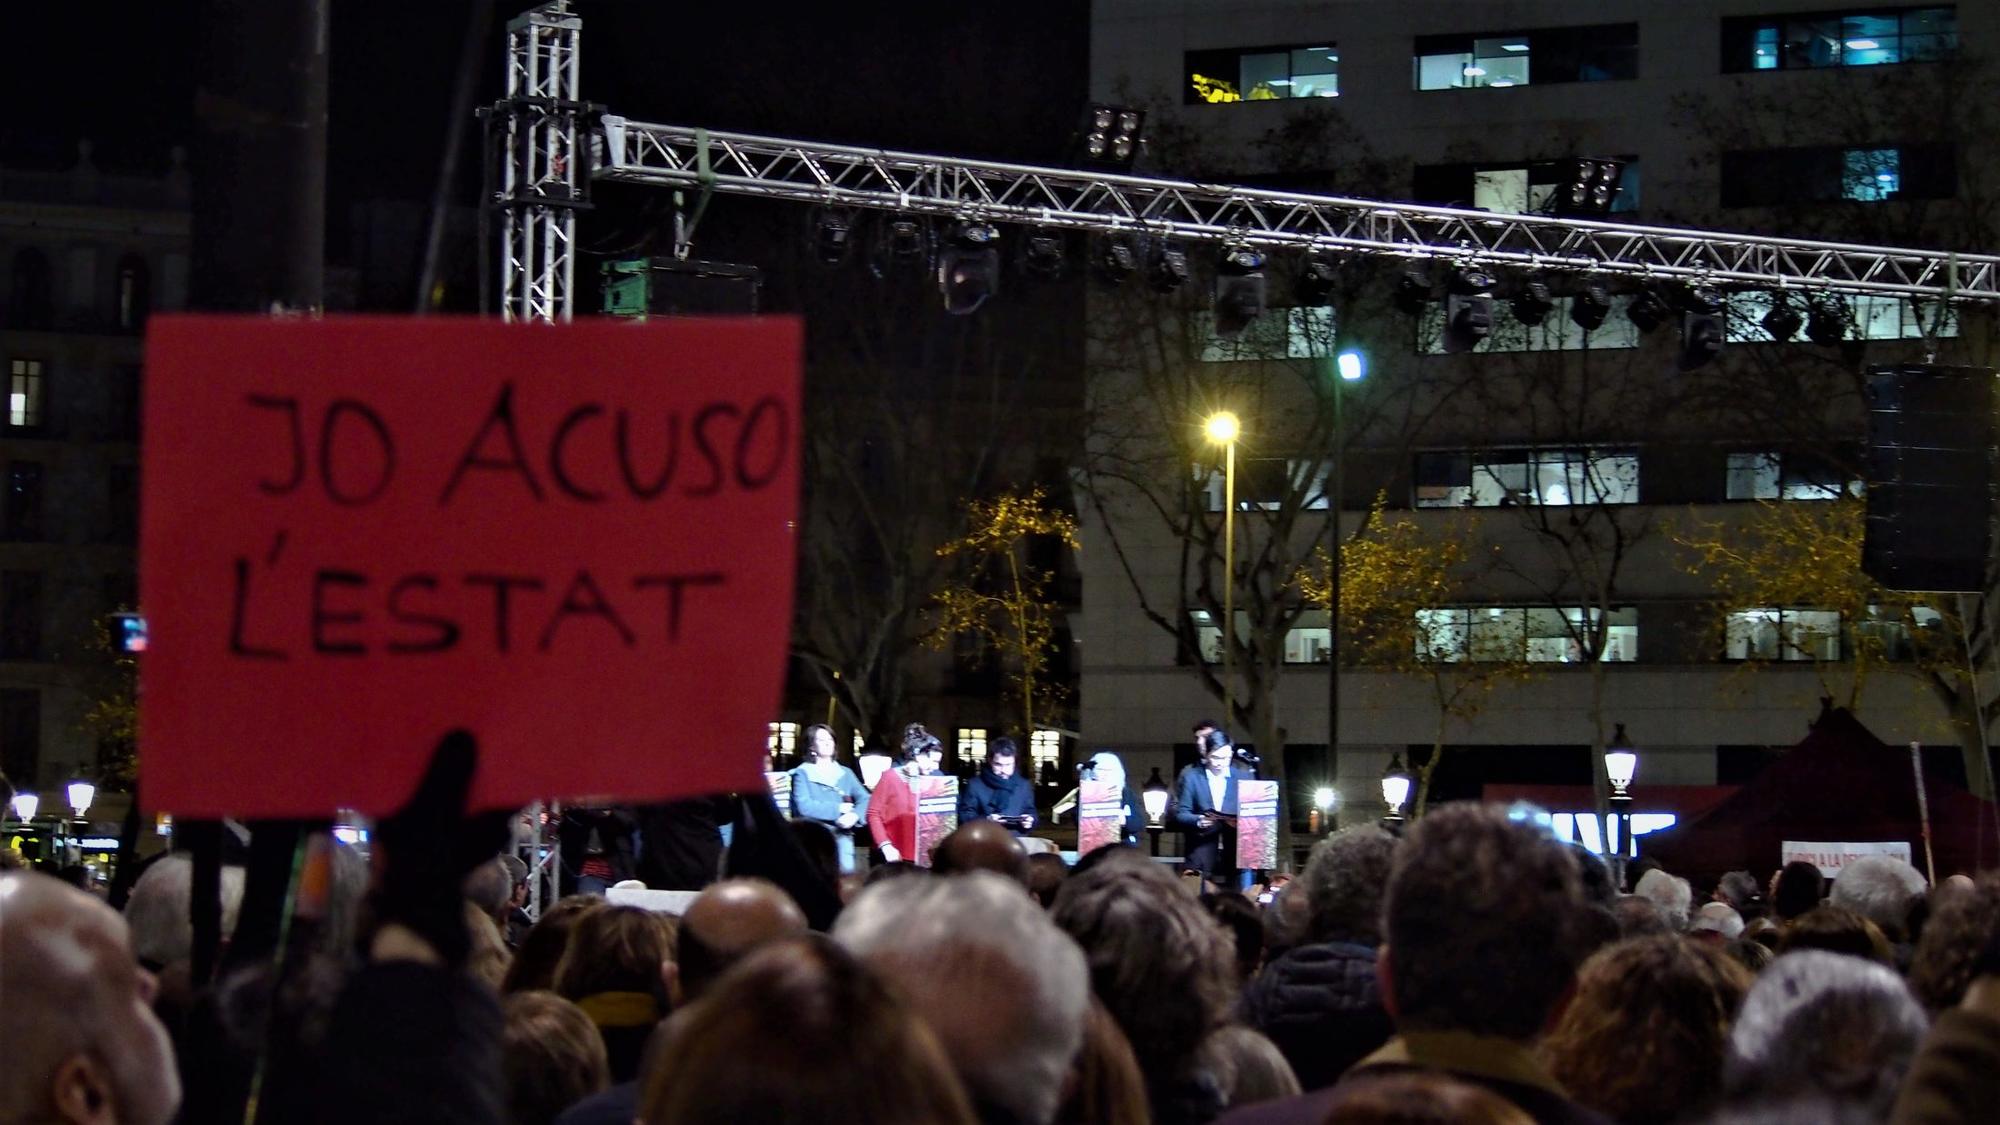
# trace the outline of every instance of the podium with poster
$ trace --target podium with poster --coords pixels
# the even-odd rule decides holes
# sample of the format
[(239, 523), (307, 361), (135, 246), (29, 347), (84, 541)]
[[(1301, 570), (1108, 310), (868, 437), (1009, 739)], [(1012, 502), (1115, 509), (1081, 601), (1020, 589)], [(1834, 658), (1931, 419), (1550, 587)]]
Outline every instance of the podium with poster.
[(1238, 780), (1237, 784), (1236, 865), (1242, 869), (1274, 869), (1277, 865), (1277, 820), (1279, 801), (1279, 783), (1274, 780)]
[(1124, 823), (1123, 788), (1120, 783), (1110, 781), (1084, 780), (1079, 784), (1078, 803), (1078, 830), (1077, 855), (1082, 856), (1106, 846), (1121, 843)]
[(948, 775), (925, 775), (911, 780), (910, 785), (917, 802), (917, 853), (912, 857), (918, 866), (929, 868), (932, 864), (932, 855), (936, 847), (957, 828), (959, 778)]

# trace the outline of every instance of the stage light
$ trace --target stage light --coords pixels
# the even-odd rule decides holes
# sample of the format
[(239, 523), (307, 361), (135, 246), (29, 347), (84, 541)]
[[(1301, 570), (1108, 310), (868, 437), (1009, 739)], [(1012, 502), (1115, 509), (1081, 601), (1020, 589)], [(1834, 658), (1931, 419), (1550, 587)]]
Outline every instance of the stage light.
[(1807, 339), (1818, 346), (1832, 346), (1842, 342), (1846, 335), (1847, 326), (1844, 310), (1835, 298), (1821, 298), (1808, 302), (1808, 312), (1805, 329)]
[(1065, 265), (1063, 240), (1059, 234), (1044, 231), (1028, 235), (1025, 241), (1022, 263), (1027, 272), (1037, 277), (1047, 280), (1059, 279), (1063, 274)]
[(1805, 322), (1804, 317), (1796, 311), (1782, 294), (1773, 294), (1771, 308), (1761, 320), (1761, 325), (1773, 340), (1780, 342), (1789, 341), (1796, 336)]
[(1539, 326), (1555, 308), (1550, 285), (1545, 279), (1537, 275), (1525, 279), (1509, 303), (1515, 321), (1527, 326)]
[(1103, 240), (1099, 245), (1094, 261), (1098, 275), (1107, 283), (1113, 285), (1120, 285), (1137, 270), (1138, 255), (1130, 239), (1121, 235), (1113, 235)]
[(1596, 281), (1590, 281), (1571, 299), (1570, 320), (1587, 333), (1597, 330), (1603, 324), (1612, 308), (1612, 300), (1604, 284)]
[(1162, 293), (1173, 293), (1186, 283), (1189, 277), (1189, 267), (1185, 248), (1173, 243), (1162, 243), (1156, 252), (1148, 272), (1149, 285), (1156, 291)]
[(1337, 285), (1338, 275), (1338, 263), (1330, 257), (1317, 253), (1311, 253), (1304, 259), (1295, 282), (1295, 294), (1296, 304), (1301, 307), (1318, 307), (1328, 305)]
[(844, 264), (851, 255), (853, 239), (853, 219), (846, 212), (834, 210), (821, 210), (816, 213), (814, 222), (813, 243), (816, 256), (821, 263), (828, 266), (838, 266)]
[(1626, 317), (1641, 334), (1649, 334), (1663, 324), (1672, 311), (1658, 295), (1649, 289), (1636, 296), (1627, 308)]
[(1468, 351), (1490, 336), (1492, 328), (1492, 303), (1493, 277), (1478, 266), (1453, 270), (1447, 280), (1447, 294), (1445, 304), (1444, 347), (1447, 352), (1456, 353)]
[(1079, 164), (1117, 170), (1128, 170), (1137, 158), (1145, 115), (1144, 111), (1128, 106), (1093, 104), (1087, 108), (1079, 135), (1077, 160)]
[(1266, 257), (1260, 252), (1247, 246), (1237, 246), (1226, 251), (1218, 267), (1214, 314), (1217, 335), (1226, 338), (1240, 334), (1265, 309), (1266, 281), (1263, 272)]
[(939, 259), (938, 283), (945, 310), (953, 315), (968, 315), (999, 290), (1000, 274), (997, 228), (983, 222), (963, 222), (955, 226)]
[(1714, 289), (1702, 285), (1690, 290), (1684, 299), (1678, 367), (1681, 372), (1690, 372), (1711, 362), (1722, 350), (1725, 339), (1722, 298)]
[(1431, 284), (1428, 276), (1416, 267), (1412, 266), (1404, 270), (1397, 282), (1396, 288), (1392, 296), (1392, 303), (1400, 310), (1409, 315), (1418, 317), (1422, 316), (1431, 295)]
[(918, 221), (910, 219), (894, 219), (887, 224), (886, 237), (889, 253), (893, 258), (907, 262), (923, 257), (927, 248), (924, 228)]
[(1554, 213), (1560, 216), (1601, 216), (1607, 213), (1616, 200), (1626, 161), (1602, 158), (1576, 158), (1566, 162), (1567, 173), (1552, 199)]

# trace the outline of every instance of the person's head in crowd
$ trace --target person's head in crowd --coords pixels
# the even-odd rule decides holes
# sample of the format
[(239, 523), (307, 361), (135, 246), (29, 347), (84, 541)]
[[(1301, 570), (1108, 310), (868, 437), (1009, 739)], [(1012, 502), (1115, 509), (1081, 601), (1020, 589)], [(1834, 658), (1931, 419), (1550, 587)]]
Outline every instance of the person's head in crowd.
[(803, 733), (803, 742), (806, 748), (807, 761), (834, 762), (837, 756), (837, 743), (831, 727), (822, 723), (815, 723), (806, 727)]
[(1203, 718), (1195, 721), (1192, 727), (1192, 737), (1198, 753), (1205, 752), (1207, 744), (1206, 740), (1209, 734), (1221, 729), (1220, 724), (1213, 719)]
[[(915, 1009), (849, 951), (815, 934), (763, 946), (723, 975), (704, 998), (677, 1017), (644, 1080), (640, 1119), (645, 1125), (713, 1125), (725, 1122), (825, 1122), (829, 1125), (972, 1125), (975, 1120), (967, 1096), (936, 1034)], [(856, 904), (896, 888), (921, 885), (901, 882), (863, 894)]]
[(529, 871), (527, 864), (518, 855), (504, 852), (499, 858), (502, 866), (506, 869), (510, 886), (510, 905), (518, 906), (525, 902), (527, 896)]
[(1668, 915), (1656, 901), (1636, 894), (1620, 895), (1611, 909), (1617, 923), (1619, 937), (1625, 939), (1675, 932)]
[(1463, 1031), (1524, 1041), (1538, 1034), (1571, 984), (1583, 955), (1576, 920), (1583, 902), (1576, 863), (1564, 846), (1530, 824), (1510, 819), (1503, 809), (1468, 802), (1441, 806), (1420, 819), (1395, 852), (1384, 904), (1385, 943), (1378, 964), (1387, 1006), (1400, 1031)]
[(1818, 949), (1780, 955), (1760, 976), (1746, 998), (1732, 1030), (1725, 1069), (1725, 1092), (1730, 1102), (1768, 1102), (1820, 1094), (1868, 1110), (1874, 1120), (1886, 1120), (1898, 1087), (1927, 1031), (1927, 1018), (1903, 981), (1883, 965)]
[(1772, 912), (1780, 922), (1789, 922), (1817, 906), (1822, 899), (1823, 877), (1816, 865), (1803, 861), (1792, 861), (1779, 870), (1774, 878), (1770, 897)]
[(605, 1041), (614, 1082), (635, 1078), (645, 1041), (655, 1025), (671, 1012), (675, 980), (673, 957), (677, 926), (671, 917), (629, 905), (607, 905), (582, 915), (576, 922), (556, 974), (555, 991), (578, 1004), (598, 1028)]
[(1618, 942), (1594, 953), (1579, 970), (1575, 993), (1541, 1046), (1542, 1054), (1555, 1078), (1581, 1103), (1627, 1125), (1672, 1121), (1706, 1108), (1719, 1094), (1725, 1049), (1733, 1016), (1754, 980), (1749, 971), (1713, 948), (1672, 935), (1657, 935)]
[(1613, 878), (1609, 865), (1603, 857), (1589, 850), (1579, 841), (1573, 841), (1570, 845), (1572, 858), (1577, 862), (1583, 894), (1588, 903), (1609, 910), (1621, 894)]
[[(142, 965), (156, 972), (189, 959), (193, 943), (190, 906), (193, 864), (187, 855), (171, 854), (154, 861), (137, 880), (123, 910), (130, 930), (132, 948)], [(221, 870), (222, 935), (226, 938), (234, 931), (243, 896), (244, 869), (237, 865), (224, 865)]]
[(790, 820), (789, 824), (792, 832), (811, 868), (828, 887), (837, 886), (840, 875), (838, 849), (834, 831), (823, 823), (807, 820)]
[(1731, 906), (1746, 922), (1765, 915), (1768, 911), (1768, 905), (1761, 884), (1748, 870), (1737, 870), (1725, 874), (1718, 882), (1713, 899)]
[(1234, 744), (1225, 730), (1211, 729), (1203, 736), (1198, 744), (1203, 766), (1209, 773), (1219, 776), (1229, 773), (1234, 759)]
[(161, 1125), (173, 1120), (182, 1096), (173, 1050), (166, 1030), (152, 1010), (153, 979), (133, 955), (127, 923), (98, 898), (40, 874), (0, 874), (0, 979), (10, 1029), (4, 1067), (0, 1065), (0, 1122)]
[(1273, 961), (1312, 939), (1308, 936), (1310, 905), (1306, 886), (1302, 879), (1293, 879), (1276, 888), (1264, 912), (1264, 947), (1267, 961)]
[(1655, 868), (1640, 876), (1633, 892), (1637, 896), (1648, 899), (1660, 907), (1671, 928), (1677, 932), (1685, 930), (1689, 924), (1692, 901), (1692, 888), (1687, 880), (1672, 875), (1662, 869)]
[(683, 913), (676, 938), (675, 959), (683, 1001), (698, 1000), (729, 967), (763, 945), (805, 933), (809, 929), (805, 915), (786, 892), (767, 880), (752, 878), (732, 878), (708, 886), (693, 899)]
[(1128, 782), (1128, 777), (1122, 760), (1117, 754), (1110, 751), (1097, 751), (1084, 765), (1084, 776), (1090, 780), (1113, 783), (1123, 788)]
[(463, 905), (469, 941), (469, 948), (464, 966), (467, 973), (497, 992), (501, 991), (513, 958), (497, 921), (477, 904), (468, 899)]
[(2000, 872), (1988, 872), (1964, 888), (1957, 888), (1940, 894), (1938, 904), (1913, 952), (1908, 981), (1920, 1001), (1933, 1015), (1960, 1003), (1975, 974), (1975, 966), (1984, 950), (2000, 936)]
[(908, 777), (915, 777), (936, 771), (941, 763), (943, 751), (941, 741), (933, 735), (920, 723), (911, 723), (906, 726), (893, 759), (893, 765)]
[(1027, 857), (1027, 887), (1032, 897), (1045, 908), (1052, 906), (1055, 898), (1068, 874), (1068, 867), (1058, 853), (1041, 852)]
[(1870, 959), (1890, 967), (1895, 965), (1893, 950), (1882, 931), (1874, 923), (1851, 910), (1825, 903), (1798, 917), (1785, 931), (1777, 947), (1779, 955), (1799, 950), (1817, 949)]
[(1303, 890), (1307, 924), (1305, 939), (1314, 943), (1341, 940), (1370, 945), (1380, 942), (1381, 906), (1398, 839), (1376, 826), (1344, 828), (1314, 845), (1297, 888)]
[(1754, 975), (1759, 974), (1772, 963), (1776, 955), (1772, 947), (1757, 941), (1746, 938), (1740, 938), (1723, 944), (1723, 951)]
[(932, 858), (934, 873), (948, 875), (980, 870), (998, 874), (1023, 885), (1027, 882), (1028, 858), (1024, 847), (1012, 833), (998, 822), (982, 818), (962, 824), (940, 842)]
[(501, 987), (503, 993), (553, 989), (558, 966), (566, 949), (571, 931), (583, 914), (608, 905), (602, 896), (578, 894), (565, 897), (547, 907), (521, 942)]
[(1151, 1125), (1152, 1119), (1144, 1078), (1127, 1037), (1099, 1000), (1092, 996), (1086, 1015), (1083, 1041), (1073, 1061), (1056, 1119), (1064, 1125)]
[(1874, 923), (1892, 944), (1909, 940), (1912, 909), (1923, 900), (1928, 887), (1923, 875), (1907, 862), (1890, 856), (1871, 854), (1844, 866), (1834, 879), (1828, 898), (1829, 903), (1852, 910)]
[(1103, 847), (1078, 857), (1070, 872), (1071, 877), (1081, 875), (1103, 864), (1113, 862), (1125, 862), (1134, 859), (1145, 859), (1144, 854), (1131, 844), (1115, 844)]
[(1019, 771), (1019, 747), (1014, 738), (1003, 736), (996, 739), (990, 744), (983, 770), (1000, 779), (1013, 778)]
[(609, 1086), (609, 1065), (603, 1042), (595, 1026), (577, 1005), (549, 991), (530, 991), (512, 994), (503, 1001), (504, 1028), (501, 1048), (509, 1125), (550, 1125), (567, 1107)]
[(841, 915), (833, 930), (834, 939), (901, 986), (918, 1013), (931, 1024), (982, 1117), (998, 1116), (1027, 1125), (1047, 1125), (1057, 1106), (1062, 1080), (1081, 1041), (1090, 980), (1082, 954), (1027, 897), (1019, 883), (990, 872), (973, 871), (949, 877), (899, 880), (865, 890)]
[(501, 856), (497, 856), (492, 860), (478, 866), (464, 879), (463, 896), (483, 913), (497, 922), (503, 922), (511, 905), (513, 886), (511, 875)]
[(1202, 906), (1224, 929), (1231, 939), (1238, 985), (1248, 980), (1262, 964), (1264, 949), (1264, 922), (1258, 907), (1242, 894), (1229, 891), (1218, 893), (1205, 893), (1198, 898)]
[(1764, 945), (1774, 953), (1783, 936), (1784, 928), (1768, 916), (1746, 921), (1743, 938)]
[(1259, 1032), (1239, 1024), (1227, 1024), (1212, 1032), (1202, 1041), (1198, 1055), (1202, 1069), (1213, 1075), (1227, 1105), (1236, 1106), (1293, 1097), (1301, 1093), (1301, 1085), (1289, 1062), (1272, 1041)]
[(1691, 936), (1721, 944), (1735, 940), (1743, 935), (1745, 922), (1732, 906), (1722, 902), (1710, 902), (1704, 904), (1698, 909), (1689, 929)]
[(1352, 1079), (1338, 1105), (1326, 1117), (1323, 1125), (1534, 1125), (1534, 1119), (1512, 1103), (1485, 1088), (1460, 1080), (1440, 1071), (1418, 1068), (1364, 1073)]
[(1221, 1098), (1219, 1089), (1204, 1089), (1196, 1058), (1201, 1042), (1227, 1019), (1234, 1000), (1233, 950), (1228, 936), (1172, 874), (1133, 849), (1104, 850), (1111, 853), (1088, 870), (1075, 872), (1059, 894), (1051, 917), (1081, 947), (1089, 965), (1091, 988), (1128, 1037), (1146, 1079), (1155, 1114), (1167, 1118), (1170, 1106), (1205, 1097)]
[(932, 873), (930, 869), (921, 866), (910, 860), (900, 860), (891, 862), (875, 864), (871, 866), (864, 880), (864, 889), (885, 882), (906, 877), (929, 877)]

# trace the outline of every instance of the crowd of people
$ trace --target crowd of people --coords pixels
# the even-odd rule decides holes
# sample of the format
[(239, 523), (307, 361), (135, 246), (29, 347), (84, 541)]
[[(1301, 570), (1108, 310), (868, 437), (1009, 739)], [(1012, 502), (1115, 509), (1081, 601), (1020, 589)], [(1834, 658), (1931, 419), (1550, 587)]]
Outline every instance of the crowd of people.
[[(276, 933), (253, 941), (241, 874), (222, 880), (231, 949), (211, 979), (190, 970), (192, 864), (176, 855), (149, 867), (120, 915), (97, 897), (42, 874), (0, 873), (0, 1006), (11, 1032), (0, 1080), (0, 1122), (469, 1122), (540, 1125), (722, 1122), (973, 1123), (1365, 1123), (1984, 1122), (2000, 1107), (2000, 872), (1929, 885), (1907, 862), (1876, 856), (1851, 863), (1830, 880), (1808, 865), (1730, 873), (1708, 888), (1641, 862), (1628, 892), (1598, 858), (1495, 805), (1438, 806), (1401, 834), (1351, 827), (1316, 842), (1299, 877), (1241, 888), (1238, 876), (1194, 881), (1129, 845), (1113, 844), (1075, 859), (1024, 850), (1000, 769), (927, 868), (911, 863), (886, 822), (884, 859), (861, 874), (828, 837), (874, 822), (885, 799), (849, 781), (829, 750), (800, 767), (814, 795), (796, 804), (801, 833), (763, 795), (700, 806), (733, 829), (708, 883), (676, 915), (606, 900), (633, 830), (612, 819), (580, 823), (574, 891), (527, 919), (518, 900), (528, 869), (504, 852), (512, 816), (464, 810), (477, 751), (460, 735), (445, 740), (411, 803), (378, 825), (369, 861), (326, 839)], [(1228, 760), (1182, 780), (1225, 805)], [(929, 756), (920, 738), (903, 764)]]

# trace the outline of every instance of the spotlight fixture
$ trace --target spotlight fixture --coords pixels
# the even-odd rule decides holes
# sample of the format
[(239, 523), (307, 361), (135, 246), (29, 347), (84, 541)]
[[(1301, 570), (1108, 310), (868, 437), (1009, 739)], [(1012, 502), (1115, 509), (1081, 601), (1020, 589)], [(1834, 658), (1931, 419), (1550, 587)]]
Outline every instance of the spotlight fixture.
[(960, 222), (952, 229), (947, 243), (939, 257), (938, 283), (945, 310), (954, 315), (969, 315), (999, 290), (1000, 266), (998, 248), (999, 232), (991, 224), (974, 221)]
[(1796, 336), (1805, 322), (1804, 317), (1794, 309), (1782, 293), (1777, 293), (1772, 296), (1771, 308), (1760, 321), (1761, 325), (1774, 341), (1785, 342)]
[(1404, 270), (1398, 280), (1392, 301), (1396, 308), (1411, 316), (1422, 316), (1431, 294), (1431, 284), (1428, 276), (1416, 267), (1412, 266)]
[(1218, 266), (1215, 296), (1215, 329), (1218, 336), (1229, 338), (1240, 334), (1265, 308), (1266, 282), (1263, 271), (1266, 256), (1249, 246), (1236, 246), (1226, 250)]
[(1648, 334), (1660, 326), (1672, 311), (1658, 295), (1650, 290), (1645, 290), (1635, 297), (1626, 310), (1627, 318), (1641, 334)]
[(1138, 255), (1131, 240), (1124, 235), (1113, 235), (1100, 242), (1094, 261), (1099, 276), (1108, 284), (1119, 285), (1136, 271), (1138, 263)]
[(925, 230), (918, 221), (911, 219), (894, 219), (889, 222), (886, 229), (887, 250), (894, 259), (907, 262), (922, 257), (926, 250)]
[(814, 216), (813, 245), (817, 259), (825, 266), (838, 266), (844, 264), (851, 254), (853, 241), (853, 220), (848, 213), (836, 210), (819, 210)]
[(1606, 214), (1616, 200), (1622, 175), (1627, 162), (1622, 159), (1592, 158), (1574, 158), (1566, 162), (1567, 173), (1552, 199), (1554, 213), (1560, 216), (1600, 216)]
[(1177, 290), (1189, 280), (1189, 269), (1186, 250), (1176, 243), (1162, 243), (1148, 269), (1148, 282), (1154, 290), (1161, 293), (1171, 293)]
[(1338, 265), (1331, 257), (1317, 253), (1310, 253), (1304, 260), (1295, 281), (1294, 291), (1297, 305), (1303, 307), (1316, 307), (1328, 305), (1335, 290), (1338, 278)]
[(1835, 298), (1828, 297), (1809, 301), (1805, 332), (1808, 341), (1820, 346), (1832, 346), (1840, 343), (1845, 337), (1847, 328), (1844, 310)]
[(1612, 308), (1612, 300), (1604, 284), (1596, 281), (1590, 281), (1571, 299), (1570, 320), (1586, 333), (1594, 331), (1602, 326)]
[(1060, 279), (1064, 272), (1064, 245), (1060, 234), (1042, 231), (1028, 235), (1024, 243), (1023, 266), (1030, 274), (1048, 280)]
[(1689, 289), (1684, 298), (1681, 329), (1681, 344), (1678, 359), (1678, 369), (1684, 373), (1700, 368), (1716, 358), (1724, 344), (1725, 336), (1723, 320), (1724, 303), (1718, 291), (1706, 286)]
[(1133, 107), (1107, 104), (1092, 104), (1086, 110), (1081, 130), (1077, 162), (1082, 165), (1117, 170), (1128, 170), (1138, 155), (1145, 113)]
[(1457, 353), (1471, 350), (1491, 335), (1494, 278), (1483, 269), (1476, 266), (1453, 270), (1448, 278), (1445, 304), (1444, 347), (1447, 352)]
[(1533, 275), (1525, 279), (1510, 302), (1510, 307), (1515, 320), (1525, 326), (1539, 326), (1555, 308), (1549, 283), (1539, 275)]

